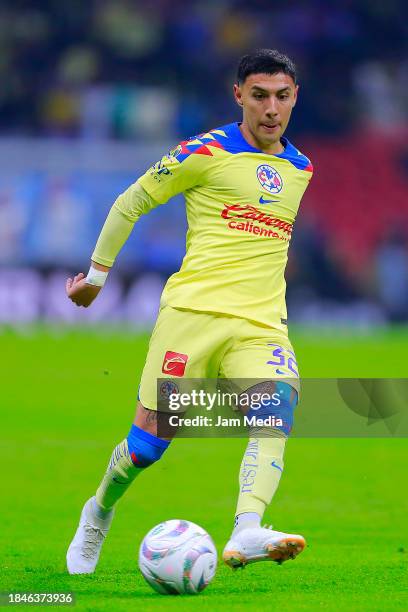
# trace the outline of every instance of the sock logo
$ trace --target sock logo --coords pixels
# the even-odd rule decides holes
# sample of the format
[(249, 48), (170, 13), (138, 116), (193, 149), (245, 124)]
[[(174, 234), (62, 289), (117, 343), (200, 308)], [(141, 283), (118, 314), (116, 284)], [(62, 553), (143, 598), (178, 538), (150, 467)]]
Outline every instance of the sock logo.
[(162, 372), (166, 374), (170, 374), (174, 376), (182, 377), (184, 374), (186, 366), (188, 359), (188, 355), (187, 355), (172, 351), (166, 351), (163, 362), (162, 367)]
[(271, 464), (271, 466), (276, 468), (282, 472), (283, 472), (283, 471), (282, 467), (278, 465), (275, 461), (272, 461)]
[(258, 466), (259, 439), (254, 439), (249, 442), (241, 465), (240, 478), (240, 493), (251, 493), (255, 482), (255, 479), (259, 465)]
[(129, 483), (127, 482), (123, 482), (119, 481), (116, 477), (112, 477), (112, 480), (116, 483), (122, 485), (126, 485)]

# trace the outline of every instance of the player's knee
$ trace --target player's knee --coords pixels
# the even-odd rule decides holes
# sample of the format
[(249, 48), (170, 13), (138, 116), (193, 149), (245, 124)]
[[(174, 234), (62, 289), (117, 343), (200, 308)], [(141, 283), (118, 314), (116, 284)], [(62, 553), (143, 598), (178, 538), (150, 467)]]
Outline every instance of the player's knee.
[(256, 387), (252, 388), (251, 393), (251, 407), (247, 414), (248, 419), (255, 417), (258, 426), (258, 419), (262, 421), (266, 427), (274, 429), (288, 437), (293, 426), (295, 408), (298, 402), (298, 393), (291, 385), (283, 381), (277, 381), (273, 383), (273, 393), (257, 393), (259, 401), (254, 402), (254, 392)]
[(170, 443), (170, 442), (157, 437), (147, 432), (133, 424), (127, 437), (128, 448), (129, 454), (134, 465), (138, 467), (147, 467), (159, 460)]

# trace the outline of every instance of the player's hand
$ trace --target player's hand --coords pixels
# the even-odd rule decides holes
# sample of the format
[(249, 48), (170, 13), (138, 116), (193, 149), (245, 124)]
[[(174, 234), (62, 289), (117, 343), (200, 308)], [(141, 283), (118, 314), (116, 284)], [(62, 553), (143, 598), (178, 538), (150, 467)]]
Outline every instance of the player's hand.
[(85, 275), (81, 272), (73, 278), (68, 278), (66, 282), (66, 291), (68, 298), (78, 306), (82, 306), (86, 308), (94, 301), (101, 289), (102, 288), (85, 282)]

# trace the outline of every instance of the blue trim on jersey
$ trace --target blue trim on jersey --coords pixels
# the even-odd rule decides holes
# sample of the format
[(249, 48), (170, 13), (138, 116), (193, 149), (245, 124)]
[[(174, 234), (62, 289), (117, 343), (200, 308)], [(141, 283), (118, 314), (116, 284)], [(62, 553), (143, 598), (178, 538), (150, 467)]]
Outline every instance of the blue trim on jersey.
[(291, 144), (289, 140), (285, 137), (281, 137), (281, 142), (285, 148), (283, 152), (274, 156), (287, 160), (298, 169), (303, 170), (311, 166), (310, 160)]
[[(312, 170), (311, 164), (308, 158), (292, 145), (286, 137), (281, 137), (280, 141), (285, 150), (279, 154), (267, 154), (259, 149), (254, 147), (247, 142), (241, 132), (239, 127), (240, 123), (234, 122), (209, 131), (213, 138), (209, 136), (205, 136), (205, 133), (194, 136), (180, 143), (183, 148), (176, 156), (178, 161), (181, 163), (192, 154), (206, 154), (211, 155), (211, 147), (216, 141), (221, 149), (232, 154), (247, 152), (285, 159), (298, 169), (303, 170), (307, 169)], [(215, 133), (222, 130), (226, 135)], [(194, 144), (193, 140), (199, 140), (200, 142)]]
[[(246, 141), (239, 128), (240, 123), (235, 122), (230, 124), (217, 128), (226, 132), (228, 140), (223, 139), (221, 142), (226, 151), (233, 153), (250, 152), (265, 155), (263, 151), (252, 146)], [(280, 140), (282, 145), (284, 146), (284, 151), (279, 154), (268, 154), (272, 157), (277, 157), (288, 161), (298, 169), (303, 170), (310, 165), (310, 160), (300, 152), (297, 148), (293, 146), (287, 138), (282, 136)]]
[(223, 140), (222, 143), (224, 147), (228, 152), (235, 153), (247, 152), (256, 153), (262, 153), (262, 151), (254, 147), (247, 142), (243, 136), (239, 128), (239, 123), (236, 122), (229, 124), (216, 129), (224, 130), (228, 137), (228, 140)]

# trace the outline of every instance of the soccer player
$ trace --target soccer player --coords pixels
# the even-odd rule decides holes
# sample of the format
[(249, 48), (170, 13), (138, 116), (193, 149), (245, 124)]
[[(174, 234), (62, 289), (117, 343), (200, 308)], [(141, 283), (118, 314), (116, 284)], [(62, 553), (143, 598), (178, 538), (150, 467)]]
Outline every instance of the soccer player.
[[(250, 427), (248, 445), (242, 461), (239, 477), (239, 491), (233, 531), (223, 553), (223, 560), (234, 569), (255, 561), (274, 560), (280, 563), (304, 550), (306, 540), (300, 535), (281, 532), (261, 526), (261, 519), (277, 488), (282, 472), (285, 443), (292, 425), (299, 384), (296, 359), (288, 337), (284, 274), (293, 224), (302, 197), (312, 175), (311, 162), (283, 136), (297, 99), (298, 88), (294, 63), (276, 50), (262, 49), (243, 57), (239, 64), (234, 96), (243, 113), (242, 122), (225, 125), (181, 142), (127, 189), (113, 204), (95, 247), (88, 276), (81, 273), (66, 282), (67, 296), (78, 306), (88, 307), (99, 293), (118, 253), (139, 217), (179, 193), (185, 195), (188, 225), (186, 256), (179, 271), (170, 277), (162, 294), (158, 318), (152, 334), (141, 380), (135, 419), (127, 436), (114, 448), (109, 464), (95, 495), (85, 503), (76, 533), (66, 555), (69, 573), (92, 573), (95, 569), (103, 542), (111, 524), (116, 503), (139, 474), (161, 458), (171, 440), (171, 435), (159, 435), (157, 414), (157, 380), (165, 377), (257, 379), (249, 392), (279, 393), (281, 426)], [(265, 421), (277, 412), (271, 399), (256, 414)]]

